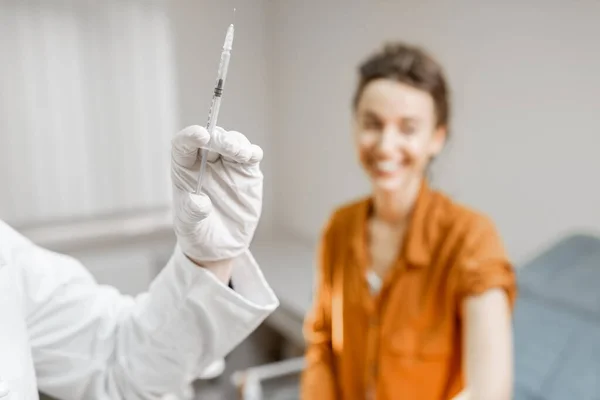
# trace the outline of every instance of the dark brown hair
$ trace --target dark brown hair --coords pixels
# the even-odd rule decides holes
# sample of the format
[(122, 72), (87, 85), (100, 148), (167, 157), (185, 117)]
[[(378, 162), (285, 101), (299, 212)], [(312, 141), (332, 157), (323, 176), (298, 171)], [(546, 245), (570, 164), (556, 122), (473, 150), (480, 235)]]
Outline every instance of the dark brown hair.
[(433, 98), (436, 116), (436, 127), (448, 127), (449, 123), (450, 109), (449, 89), (442, 69), (439, 63), (423, 50), (417, 47), (398, 42), (387, 44), (379, 51), (371, 56), (359, 66), (359, 83), (354, 96), (353, 105), (355, 109), (367, 84), (376, 79), (391, 79), (411, 86), (429, 93)]

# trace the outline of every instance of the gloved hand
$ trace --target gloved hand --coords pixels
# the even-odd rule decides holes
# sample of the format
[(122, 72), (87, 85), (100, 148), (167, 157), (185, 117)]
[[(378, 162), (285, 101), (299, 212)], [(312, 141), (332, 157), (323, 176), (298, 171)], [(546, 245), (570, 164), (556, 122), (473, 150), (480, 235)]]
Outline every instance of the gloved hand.
[(236, 257), (248, 248), (257, 226), (262, 209), (263, 177), (259, 164), (263, 156), (262, 148), (252, 144), (243, 134), (233, 131), (228, 132), (219, 127), (215, 128), (211, 142), (201, 192), (195, 195), (200, 168), (201, 157), (198, 149), (207, 147), (210, 137), (207, 129), (197, 126), (190, 126), (178, 133), (172, 140), (172, 164), (171, 169), (173, 188), (174, 214), (174, 228), (179, 245), (184, 253), (197, 263), (227, 260)]

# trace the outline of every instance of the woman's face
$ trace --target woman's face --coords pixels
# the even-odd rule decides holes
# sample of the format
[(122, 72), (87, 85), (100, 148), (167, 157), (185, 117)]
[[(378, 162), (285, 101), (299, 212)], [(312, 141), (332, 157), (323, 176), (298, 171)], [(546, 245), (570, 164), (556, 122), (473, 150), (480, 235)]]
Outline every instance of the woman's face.
[(377, 79), (366, 85), (356, 107), (354, 130), (360, 162), (370, 178), (376, 191), (393, 192), (400, 192), (420, 182), (432, 157), (436, 156), (443, 149), (446, 133), (444, 128), (437, 128), (433, 98), (429, 93), (390, 79)]

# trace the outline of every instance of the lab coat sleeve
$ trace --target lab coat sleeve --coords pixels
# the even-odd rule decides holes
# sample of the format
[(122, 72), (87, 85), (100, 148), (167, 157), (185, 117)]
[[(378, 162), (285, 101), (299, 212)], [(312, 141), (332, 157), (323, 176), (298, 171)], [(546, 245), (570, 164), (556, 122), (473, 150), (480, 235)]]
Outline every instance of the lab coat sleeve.
[(332, 262), (333, 242), (332, 225), (331, 220), (326, 227), (319, 249), (319, 268), (317, 272), (317, 277), (312, 309), (307, 316), (304, 325), (304, 332), (306, 343), (306, 366), (301, 379), (301, 400), (332, 400), (340, 398), (334, 367), (334, 358), (332, 344), (332, 317), (331, 313), (332, 297)]
[(87, 270), (75, 259), (45, 250), (28, 243), (16, 251), (15, 258), (22, 272), (23, 296), (33, 358), (40, 390), (59, 399), (121, 399), (134, 400), (159, 399), (166, 393), (182, 396), (190, 391), (190, 376), (217, 358), (222, 357), (254, 330), (277, 306), (278, 302), (250, 253), (246, 252), (235, 260), (233, 278), (235, 292), (220, 282), (208, 271), (195, 265), (177, 248), (167, 265), (151, 284), (149, 291), (134, 298), (120, 294), (115, 288), (97, 284)]

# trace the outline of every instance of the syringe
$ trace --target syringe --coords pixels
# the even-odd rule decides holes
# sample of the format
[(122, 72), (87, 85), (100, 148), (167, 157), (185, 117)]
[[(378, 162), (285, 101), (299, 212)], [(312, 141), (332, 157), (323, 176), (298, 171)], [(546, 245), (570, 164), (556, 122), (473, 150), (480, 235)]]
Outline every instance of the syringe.
[[(217, 122), (223, 90), (227, 74), (234, 35), (234, 24), (231, 24), (228, 28), (221, 56), (217, 81), (214, 91), (211, 107), (210, 106), (207, 126), (207, 130), (212, 137)], [(203, 177), (205, 172), (208, 153), (210, 149), (205, 148), (200, 149), (201, 157), (201, 164), (196, 193), (200, 193), (202, 186)], [(207, 146), (210, 147), (210, 141)]]

